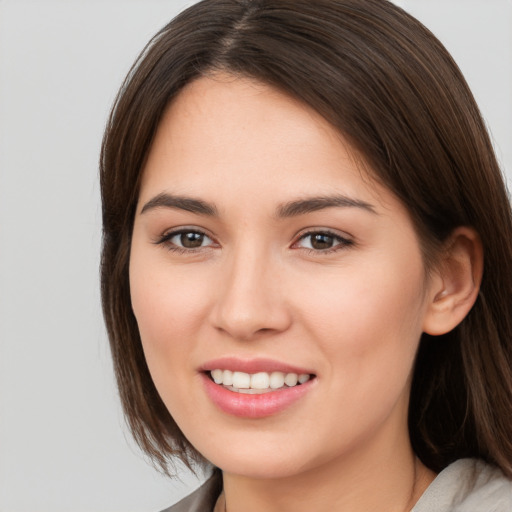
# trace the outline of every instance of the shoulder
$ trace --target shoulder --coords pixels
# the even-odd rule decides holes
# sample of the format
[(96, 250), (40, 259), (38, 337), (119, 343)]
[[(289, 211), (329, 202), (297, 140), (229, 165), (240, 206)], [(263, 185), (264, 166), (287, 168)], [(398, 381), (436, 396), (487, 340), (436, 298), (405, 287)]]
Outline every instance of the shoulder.
[(417, 503), (411, 512), (512, 512), (512, 480), (508, 479), (499, 469), (476, 459), (462, 459), (455, 462), (443, 470), (432, 483)]
[(222, 490), (222, 476), (220, 472), (216, 470), (208, 480), (195, 491), (174, 505), (160, 512), (212, 512), (215, 506), (215, 504)]

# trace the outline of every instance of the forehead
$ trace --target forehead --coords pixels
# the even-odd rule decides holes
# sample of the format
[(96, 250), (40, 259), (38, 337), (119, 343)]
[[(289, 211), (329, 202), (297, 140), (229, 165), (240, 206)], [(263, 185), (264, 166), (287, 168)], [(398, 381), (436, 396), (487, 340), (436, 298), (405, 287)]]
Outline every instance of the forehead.
[(354, 157), (355, 153), (337, 130), (312, 108), (272, 87), (255, 80), (224, 75), (213, 75), (195, 80), (184, 88), (168, 107), (158, 129), (143, 173), (141, 199), (169, 190), (182, 194), (206, 194), (211, 201), (241, 197), (248, 190), (253, 204), (254, 199), (283, 202), (306, 194), (323, 195), (338, 193), (369, 199), (387, 204), (393, 195), (386, 189), (378, 184)]

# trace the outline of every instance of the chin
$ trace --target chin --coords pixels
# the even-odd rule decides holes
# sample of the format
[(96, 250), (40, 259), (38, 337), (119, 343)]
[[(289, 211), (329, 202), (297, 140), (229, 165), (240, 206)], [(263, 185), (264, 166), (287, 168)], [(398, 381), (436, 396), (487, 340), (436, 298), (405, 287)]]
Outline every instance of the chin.
[(277, 461), (267, 460), (262, 461), (258, 460), (251, 461), (243, 460), (222, 460), (220, 464), (216, 464), (223, 472), (251, 479), (270, 479), (275, 480), (294, 476), (303, 471), (303, 468), (291, 462), (281, 460)]
[[(291, 477), (308, 470), (314, 464), (303, 450), (298, 451), (302, 443), (298, 442), (294, 448), (284, 447), (282, 443), (268, 443), (246, 442), (241, 446), (235, 443), (224, 444), (220, 443), (216, 446), (229, 446), (224, 450), (206, 450), (201, 453), (212, 463), (226, 473), (253, 479), (277, 479)], [(275, 448), (281, 446), (281, 449)]]

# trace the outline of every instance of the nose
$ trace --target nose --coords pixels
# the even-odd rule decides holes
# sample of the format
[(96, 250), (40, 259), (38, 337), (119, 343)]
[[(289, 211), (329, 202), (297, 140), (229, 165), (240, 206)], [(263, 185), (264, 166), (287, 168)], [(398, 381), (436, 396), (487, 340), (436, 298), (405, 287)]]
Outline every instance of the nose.
[(286, 291), (283, 285), (282, 272), (279, 265), (263, 254), (257, 255), (253, 253), (249, 255), (242, 255), (225, 262), (225, 268), (222, 269), (219, 289), (216, 295), (217, 299), (213, 311), (213, 321), (215, 328), (228, 334), (233, 338), (239, 340), (251, 340), (265, 335), (274, 334), (287, 330), (291, 324), (292, 316), (286, 300)]

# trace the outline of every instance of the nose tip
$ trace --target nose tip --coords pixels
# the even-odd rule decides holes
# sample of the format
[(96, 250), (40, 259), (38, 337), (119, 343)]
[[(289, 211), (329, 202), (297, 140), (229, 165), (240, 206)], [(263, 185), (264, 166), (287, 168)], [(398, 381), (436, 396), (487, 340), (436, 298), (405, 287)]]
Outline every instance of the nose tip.
[(233, 338), (239, 340), (251, 340), (269, 334), (282, 332), (288, 328), (291, 322), (291, 317), (289, 309), (286, 304), (284, 289), (277, 278), (272, 278), (269, 266), (258, 265), (259, 268), (232, 269), (228, 278), (220, 288), (217, 301), (214, 310), (213, 320), (215, 328), (228, 334)]
[(251, 314), (240, 315), (228, 312), (219, 319), (220, 320), (217, 324), (217, 328), (221, 331), (225, 332), (235, 339), (242, 341), (249, 341), (263, 335), (274, 332), (278, 332), (282, 330), (275, 322), (268, 321), (268, 316), (266, 321), (264, 321)]

